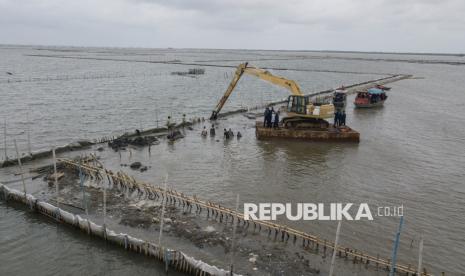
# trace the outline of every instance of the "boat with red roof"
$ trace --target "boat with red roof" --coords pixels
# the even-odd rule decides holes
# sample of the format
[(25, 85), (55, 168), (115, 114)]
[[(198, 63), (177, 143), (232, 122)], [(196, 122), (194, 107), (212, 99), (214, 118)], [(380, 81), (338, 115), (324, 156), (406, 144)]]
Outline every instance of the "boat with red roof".
[(371, 88), (365, 91), (358, 91), (354, 103), (355, 107), (360, 108), (368, 108), (373, 107), (382, 106), (388, 97), (384, 89), (375, 88)]

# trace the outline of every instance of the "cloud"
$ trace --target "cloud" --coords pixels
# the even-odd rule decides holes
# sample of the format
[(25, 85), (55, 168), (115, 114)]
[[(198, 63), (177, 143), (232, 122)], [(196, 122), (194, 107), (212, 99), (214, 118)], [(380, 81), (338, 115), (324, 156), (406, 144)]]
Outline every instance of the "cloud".
[(314, 0), (291, 0), (287, 1), (269, 0), (128, 0), (83, 0), (79, 1), (57, 0), (0, 0), (0, 43), (45, 44), (107, 46), (238, 48), (283, 49), (320, 49), (398, 51), (464, 52), (465, 39), (462, 34), (465, 23), (465, 1), (457, 0)]

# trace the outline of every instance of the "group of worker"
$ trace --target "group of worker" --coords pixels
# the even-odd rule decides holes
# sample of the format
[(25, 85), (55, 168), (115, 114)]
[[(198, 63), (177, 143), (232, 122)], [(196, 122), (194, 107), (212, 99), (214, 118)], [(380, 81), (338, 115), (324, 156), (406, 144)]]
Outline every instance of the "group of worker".
[[(231, 128), (228, 130), (227, 131), (225, 127), (224, 132), (224, 137), (225, 139), (229, 139), (234, 138), (234, 133), (231, 129)], [(238, 130), (237, 134), (237, 138), (239, 139), (243, 136), (242, 135)]]
[[(269, 128), (278, 128), (279, 126), (279, 111), (274, 111), (274, 109), (273, 107), (269, 108), (270, 107), (266, 107), (264, 114), (264, 125), (262, 126)], [(274, 113), (274, 117), (273, 115)]]
[(346, 124), (346, 115), (345, 111), (336, 111), (334, 115), (334, 126), (336, 127), (341, 126), (345, 126)]
[[(216, 133), (214, 125), (211, 125), (211, 127), (209, 131), (211, 137), (213, 137), (217, 134)], [(208, 132), (206, 128), (206, 126), (204, 126), (201, 134), (202, 137), (206, 137), (208, 136)]]
[[(228, 131), (225, 127), (224, 132), (224, 137), (225, 139), (229, 139), (234, 137), (234, 133), (231, 128)], [(214, 125), (211, 125), (211, 127), (209, 131), (210, 135), (210, 137), (214, 137), (216, 135), (216, 131)], [(206, 126), (204, 126), (201, 135), (203, 137), (207, 137), (208, 135), (208, 130), (207, 132)], [(238, 130), (236, 137), (239, 139), (243, 136), (242, 135)]]

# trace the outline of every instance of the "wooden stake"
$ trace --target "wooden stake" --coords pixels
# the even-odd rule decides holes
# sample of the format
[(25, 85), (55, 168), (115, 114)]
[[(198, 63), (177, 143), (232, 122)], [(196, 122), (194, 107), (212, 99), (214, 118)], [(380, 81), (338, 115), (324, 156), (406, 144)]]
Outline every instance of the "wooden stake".
[(421, 273), (422, 267), (422, 260), (423, 244), (423, 236), (421, 236), (420, 239), (419, 247), (419, 251), (418, 268), (418, 273), (416, 274), (421, 275), (422, 271)]
[(156, 104), (156, 110), (155, 114), (156, 120), (156, 124), (157, 130), (159, 128), (158, 113), (158, 108)]
[[(235, 247), (235, 240), (237, 225), (237, 220), (235, 220), (233, 224), (233, 232), (231, 250), (230, 269), (230, 275), (233, 276), (234, 263)], [(237, 195), (236, 200), (236, 212), (238, 212), (239, 206), (239, 202), (240, 198), (238, 193)]]
[[(105, 231), (106, 231), (106, 185), (104, 180), (102, 184), (103, 188), (103, 226)], [(106, 237), (106, 233), (105, 232), (105, 237)]]
[(337, 248), (338, 244), (340, 231), (341, 225), (341, 221), (339, 221), (337, 227), (335, 240), (333, 252), (329, 274), (329, 276), (331, 276), (333, 275), (335, 259), (336, 257)]
[(21, 178), (22, 181), (24, 194), (26, 195), (26, 188), (25, 181), (23, 173), (21, 160), (18, 149), (16, 140), (15, 138), (14, 142), (17, 158), (20, 172)]
[(392, 257), (392, 263), (390, 272), (390, 276), (395, 276), (396, 270), (396, 266), (397, 252), (399, 244), (401, 231), (402, 230), (403, 220), (403, 216), (401, 216), (400, 219), (398, 230), (396, 234), (396, 236), (393, 248)]
[(163, 229), (164, 217), (166, 201), (167, 187), (168, 175), (165, 176), (164, 187), (163, 197), (162, 206), (162, 210), (160, 220), (160, 231), (159, 236), (158, 245), (161, 246), (162, 235)]
[(7, 126), (6, 119), (4, 119), (4, 147), (5, 161), (9, 160), (8, 159), (7, 150)]
[(53, 159), (54, 171), (54, 182), (56, 189), (56, 198), (57, 208), (59, 208), (59, 191), (57, 175), (56, 157), (55, 151), (55, 147), (53, 147), (52, 150)]
[(29, 155), (33, 156), (32, 155), (31, 144), (30, 134), (30, 130), (29, 113), (29, 109), (28, 107), (28, 111), (26, 115), (27, 119), (27, 135), (28, 147), (28, 151)]

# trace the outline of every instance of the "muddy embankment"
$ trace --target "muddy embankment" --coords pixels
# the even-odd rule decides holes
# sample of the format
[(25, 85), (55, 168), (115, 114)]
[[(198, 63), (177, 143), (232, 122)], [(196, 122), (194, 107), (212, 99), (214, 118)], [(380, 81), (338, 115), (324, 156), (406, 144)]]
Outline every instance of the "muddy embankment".
[[(168, 135), (168, 128), (164, 127), (159, 128), (152, 128), (140, 131), (136, 129), (134, 132), (126, 133), (118, 137), (112, 136), (107, 136), (93, 140), (80, 140), (64, 146), (56, 147), (55, 151), (57, 154), (66, 152), (70, 152), (85, 149), (95, 145), (106, 143), (121, 143), (124, 145), (147, 146), (151, 144), (156, 144), (158, 138), (163, 137)], [(53, 149), (30, 153), (28, 154), (23, 154), (20, 158), (21, 163), (23, 164), (28, 162), (45, 158), (51, 158)], [(199, 123), (203, 120), (199, 118), (195, 118), (190, 121), (174, 125), (170, 128), (174, 131), (184, 128), (190, 129), (195, 123)], [(0, 162), (0, 168), (8, 167), (18, 165), (18, 157), (8, 157), (8, 160)]]

